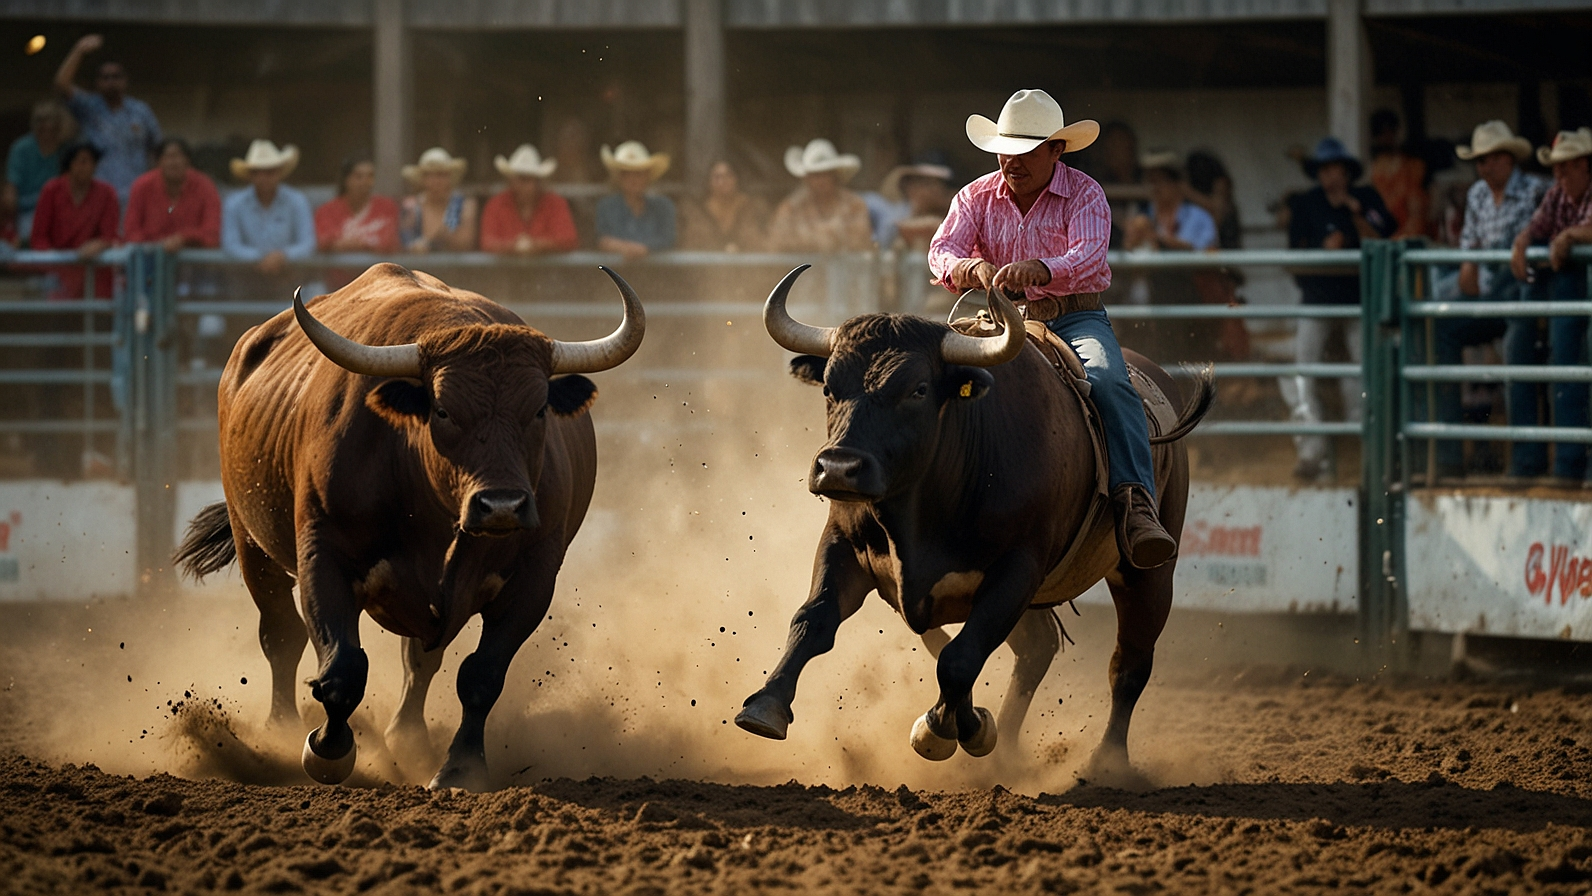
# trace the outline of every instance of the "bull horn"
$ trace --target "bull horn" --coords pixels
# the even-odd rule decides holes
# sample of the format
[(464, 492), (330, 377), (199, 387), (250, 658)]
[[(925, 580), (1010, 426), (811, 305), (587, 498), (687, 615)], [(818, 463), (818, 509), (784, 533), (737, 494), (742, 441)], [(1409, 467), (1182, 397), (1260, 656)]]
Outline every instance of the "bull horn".
[(1026, 339), (1026, 330), (1022, 319), (1014, 304), (1006, 298), (1002, 289), (993, 289), (988, 292), (990, 311), (1004, 329), (1002, 336), (986, 338), (971, 337), (953, 330), (944, 335), (941, 345), (942, 360), (946, 363), (980, 367), (993, 367), (1015, 359), (1022, 352)]
[(763, 315), (765, 326), (771, 337), (781, 347), (799, 354), (808, 354), (827, 358), (832, 354), (835, 329), (811, 326), (795, 321), (785, 312), (789, 292), (797, 278), (812, 265), (803, 264), (787, 274), (771, 292), (765, 304)]
[(616, 367), (631, 357), (639, 348), (645, 332), (645, 314), (639, 298), (631, 286), (613, 270), (600, 265), (600, 269), (616, 284), (623, 299), (624, 317), (618, 328), (609, 336), (595, 340), (579, 342), (553, 341), (552, 365), (554, 374), (570, 374), (599, 372)]
[(301, 301), (300, 288), (295, 290), (293, 298), (294, 314), (300, 326), (313, 345), (330, 361), (353, 373), (378, 377), (408, 378), (419, 377), (421, 370), (419, 350), (416, 343), (387, 346), (367, 346), (340, 335), (316, 319)]

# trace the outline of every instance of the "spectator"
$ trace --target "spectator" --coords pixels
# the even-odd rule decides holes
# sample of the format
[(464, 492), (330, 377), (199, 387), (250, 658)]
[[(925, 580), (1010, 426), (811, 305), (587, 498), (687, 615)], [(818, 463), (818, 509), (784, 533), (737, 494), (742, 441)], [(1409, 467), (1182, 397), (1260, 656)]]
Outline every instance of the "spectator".
[[(1516, 279), (1526, 282), (1526, 295), (1532, 301), (1586, 301), (1586, 264), (1569, 260), (1569, 251), (1576, 245), (1592, 242), (1592, 179), (1588, 157), (1592, 155), (1592, 129), (1584, 127), (1576, 131), (1560, 131), (1550, 146), (1538, 148), (1538, 162), (1553, 169), (1554, 183), (1545, 194), (1526, 228), (1517, 235), (1512, 246), (1511, 269)], [(1549, 319), (1548, 360), (1551, 365), (1580, 365), (1586, 363), (1586, 317), (1557, 317)], [(1587, 427), (1589, 422), (1588, 385), (1580, 383), (1551, 383), (1552, 424), (1557, 427)], [(1587, 445), (1555, 444), (1553, 475), (1580, 483), (1586, 472)], [(1540, 474), (1547, 462), (1543, 447), (1516, 444), (1511, 469), (1521, 475)], [(1549, 246), (1549, 263), (1545, 269), (1527, 265), (1526, 248), (1537, 245)]]
[(6, 182), (14, 189), (18, 234), (25, 243), (29, 235), (33, 215), (44, 183), (61, 173), (60, 152), (66, 137), (68, 125), (65, 109), (56, 100), (43, 100), (33, 106), (30, 122), (30, 132), (15, 140), (7, 154)]
[[(114, 188), (95, 177), (102, 152), (91, 143), (74, 143), (61, 150), (61, 174), (46, 183), (41, 191), (31, 234), (31, 247), (38, 250), (75, 250), (80, 260), (91, 261), (116, 242), (118, 230), (119, 210)], [(81, 267), (67, 266), (53, 272), (58, 281), (53, 298), (84, 298), (84, 273)], [(103, 299), (112, 296), (112, 270), (102, 266), (96, 274), (94, 295)]]
[(727, 161), (719, 160), (710, 167), (706, 195), (699, 201), (688, 201), (681, 206), (681, 247), (689, 249), (733, 252), (740, 251), (758, 251), (764, 247), (769, 213), (768, 203), (760, 197), (750, 195), (741, 190), (737, 172)]
[[(1242, 248), (1242, 229), (1233, 193), (1233, 183), (1225, 166), (1211, 150), (1194, 150), (1186, 159), (1187, 180), (1183, 196), (1209, 213), (1216, 224), (1217, 247), (1225, 251)], [(1234, 267), (1193, 272), (1191, 277), (1202, 304), (1237, 305), (1241, 301), (1236, 291), (1244, 281), (1242, 272)], [(1250, 355), (1249, 333), (1244, 320), (1228, 319), (1217, 323), (1219, 351), (1230, 360), (1247, 360)]]
[(1396, 223), (1395, 238), (1429, 236), (1428, 211), (1430, 205), (1426, 187), (1427, 169), (1424, 161), (1403, 151), (1400, 141), (1400, 120), (1398, 114), (1386, 108), (1373, 113), (1370, 121), (1372, 156), (1370, 179)]
[(1150, 203), (1135, 209), (1125, 226), (1124, 244), (1128, 249), (1145, 248), (1188, 251), (1203, 251), (1216, 247), (1218, 236), (1215, 221), (1204, 208), (1185, 198), (1184, 176), (1179, 156), (1173, 152), (1161, 150), (1148, 153), (1139, 161), (1151, 198)]
[(783, 252), (816, 252), (865, 251), (873, 245), (867, 206), (859, 196), (843, 187), (860, 169), (860, 160), (853, 154), (839, 154), (830, 140), (819, 138), (811, 141), (804, 147), (792, 146), (787, 149), (784, 160), (787, 170), (804, 183), (778, 205), (769, 229), (770, 249)]
[(569, 205), (564, 197), (545, 188), (544, 180), (557, 169), (557, 159), (542, 159), (537, 149), (529, 144), (522, 144), (510, 157), (496, 156), (495, 167), (508, 181), (509, 187), (490, 199), (483, 210), (481, 229), (481, 249), (490, 252), (529, 254), (572, 251), (578, 245), (578, 238)]
[(252, 185), (227, 197), (223, 207), (222, 248), (229, 256), (254, 262), (259, 273), (273, 275), (282, 272), (287, 261), (308, 258), (316, 249), (316, 234), (310, 205), (304, 194), (283, 182), (296, 166), (299, 156), (297, 147), (289, 145), (280, 149), (269, 140), (256, 139), (250, 145), (245, 158), (231, 160), (231, 170), (235, 177)]
[(185, 247), (215, 248), (220, 244), (221, 222), (221, 200), (216, 187), (209, 177), (192, 167), (191, 150), (185, 140), (169, 136), (162, 142), (156, 168), (138, 177), (132, 186), (124, 223), (124, 232), (129, 243), (162, 242), (167, 252), (175, 252)]
[(478, 209), (476, 200), (457, 189), (467, 167), (466, 160), (453, 157), (442, 147), (433, 147), (422, 154), (417, 165), (405, 165), (401, 172), (405, 180), (421, 191), (404, 199), (400, 227), (401, 237), (406, 250), (413, 252), (448, 251), (459, 252), (473, 250), (476, 245)]
[(626, 141), (613, 150), (604, 144), (600, 152), (602, 162), (612, 176), (619, 191), (600, 200), (596, 208), (596, 227), (599, 249), (619, 253), (628, 259), (642, 257), (650, 252), (670, 249), (676, 244), (676, 210), (671, 200), (648, 192), (649, 186), (669, 167), (670, 157), (664, 153), (651, 154), (640, 141)]
[(904, 246), (924, 250), (945, 217), (955, 192), (949, 187), (953, 171), (939, 158), (923, 157), (912, 165), (896, 166), (887, 173), (877, 193), (871, 192), (862, 195), (868, 207), (874, 241), (881, 248), (895, 248), (899, 239)]
[[(1363, 240), (1391, 236), (1397, 225), (1374, 188), (1354, 185), (1363, 173), (1363, 166), (1337, 138), (1327, 137), (1318, 143), (1313, 154), (1302, 161), (1305, 174), (1317, 181), (1317, 187), (1289, 198), (1289, 247), (1297, 249), (1357, 249)], [(1340, 331), (1349, 354), (1356, 363), (1360, 358), (1360, 329), (1358, 321), (1305, 318), (1297, 322), (1296, 361), (1301, 364), (1321, 362), (1328, 337), (1334, 329)], [(1305, 305), (1359, 305), (1360, 299), (1358, 271), (1338, 273), (1294, 275)], [(1335, 467), (1324, 436), (1295, 436), (1298, 460), (1294, 476), (1307, 481), (1330, 482), (1335, 476)], [(1282, 389), (1293, 404), (1293, 418), (1302, 422), (1321, 422), (1322, 410), (1310, 377), (1283, 379)], [(1352, 421), (1359, 418), (1360, 386), (1357, 377), (1339, 380), (1346, 414)]]
[(320, 252), (358, 252), (393, 253), (399, 249), (399, 207), (391, 198), (375, 194), (375, 164), (367, 158), (356, 156), (344, 160), (338, 183), (338, 195), (316, 209), (314, 217), (317, 244)]
[(55, 85), (80, 125), (82, 138), (100, 148), (103, 155), (100, 177), (115, 188), (120, 202), (127, 203), (133, 180), (150, 168), (150, 158), (160, 145), (162, 137), (160, 126), (151, 108), (144, 102), (126, 95), (128, 80), (125, 68), (118, 62), (104, 61), (97, 71), (94, 92), (81, 90), (74, 82), (83, 58), (103, 46), (103, 37), (90, 33), (79, 40), (62, 63), (55, 76)]

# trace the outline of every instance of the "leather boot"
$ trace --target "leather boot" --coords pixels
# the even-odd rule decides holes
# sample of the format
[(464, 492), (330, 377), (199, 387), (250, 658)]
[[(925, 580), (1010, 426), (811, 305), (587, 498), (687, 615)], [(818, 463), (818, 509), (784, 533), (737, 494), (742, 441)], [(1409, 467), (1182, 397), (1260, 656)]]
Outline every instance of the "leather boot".
[(1160, 523), (1157, 508), (1143, 489), (1130, 484), (1123, 484), (1112, 493), (1112, 502), (1116, 520), (1116, 535), (1120, 552), (1134, 568), (1149, 569), (1161, 566), (1176, 554), (1177, 544)]

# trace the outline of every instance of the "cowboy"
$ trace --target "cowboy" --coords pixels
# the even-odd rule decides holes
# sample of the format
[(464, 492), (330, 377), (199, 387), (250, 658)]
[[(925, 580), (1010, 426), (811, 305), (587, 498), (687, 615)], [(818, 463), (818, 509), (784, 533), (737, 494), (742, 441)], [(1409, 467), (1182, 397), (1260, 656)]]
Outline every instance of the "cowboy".
[(676, 210), (672, 200), (649, 192), (650, 187), (670, 166), (670, 156), (665, 153), (651, 153), (640, 141), (628, 141), (611, 150), (607, 145), (601, 147), (600, 156), (619, 191), (600, 200), (595, 209), (598, 249), (619, 253), (629, 260), (649, 253), (673, 248), (677, 238)]
[(232, 193), (223, 203), (221, 245), (224, 252), (231, 257), (254, 262), (259, 273), (273, 275), (282, 271), (287, 261), (308, 258), (315, 252), (317, 243), (311, 206), (304, 194), (283, 182), (299, 162), (299, 150), (291, 145), (279, 148), (269, 140), (257, 139), (251, 143), (244, 158), (231, 160), (231, 171), (238, 180), (249, 182), (251, 188)]
[[(1516, 278), (1527, 283), (1528, 298), (1535, 301), (1586, 301), (1586, 264), (1571, 262), (1568, 254), (1574, 246), (1592, 241), (1592, 129), (1583, 127), (1575, 131), (1560, 131), (1550, 146), (1538, 148), (1538, 161), (1553, 170), (1554, 184), (1547, 191), (1526, 228), (1517, 235), (1512, 246), (1511, 268)], [(1549, 319), (1549, 363), (1553, 365), (1579, 365), (1585, 363), (1586, 317), (1557, 317)], [(1581, 383), (1556, 383), (1551, 386), (1554, 427), (1587, 427), (1589, 422), (1588, 386)], [(1579, 483), (1586, 473), (1587, 446), (1557, 443), (1554, 452), (1554, 476)], [(1540, 471), (1546, 462), (1542, 447), (1515, 445), (1516, 456), (1523, 455), (1525, 475)], [(1548, 268), (1532, 268), (1526, 263), (1526, 247), (1546, 244), (1550, 251)]]
[(958, 192), (928, 251), (929, 264), (939, 283), (953, 290), (997, 288), (1024, 295), (1027, 316), (1039, 320), (1073, 348), (1084, 365), (1093, 398), (1105, 425), (1110, 487), (1119, 549), (1128, 562), (1141, 569), (1159, 567), (1173, 556), (1177, 544), (1160, 524), (1146, 417), (1099, 295), (1112, 281), (1106, 258), (1112, 218), (1102, 189), (1093, 179), (1061, 162), (1061, 155), (1085, 149), (1098, 137), (1099, 125), (1090, 119), (1067, 125), (1058, 103), (1042, 90), (1020, 90), (1007, 101), (996, 122), (975, 114), (966, 123), (966, 135), (978, 149), (997, 154), (1000, 170), (975, 180)]
[(543, 181), (558, 167), (556, 158), (543, 159), (534, 145), (521, 144), (510, 157), (497, 156), (493, 164), (508, 182), (508, 188), (488, 200), (482, 212), (481, 247), (483, 251), (520, 254), (535, 254), (570, 251), (577, 247), (578, 237), (568, 203), (563, 196), (545, 189)]
[(874, 245), (867, 206), (860, 196), (844, 188), (843, 184), (855, 176), (862, 164), (854, 154), (840, 154), (830, 140), (819, 138), (811, 141), (804, 147), (792, 146), (787, 149), (784, 160), (787, 171), (803, 183), (778, 205), (769, 228), (768, 242), (772, 251), (807, 252), (865, 251)]

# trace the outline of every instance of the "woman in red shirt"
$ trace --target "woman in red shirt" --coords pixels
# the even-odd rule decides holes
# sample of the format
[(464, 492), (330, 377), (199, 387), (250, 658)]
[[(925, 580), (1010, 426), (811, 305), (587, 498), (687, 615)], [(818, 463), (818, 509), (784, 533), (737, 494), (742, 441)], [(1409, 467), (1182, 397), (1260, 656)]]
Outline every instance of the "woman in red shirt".
[[(37, 250), (75, 249), (79, 258), (90, 262), (117, 240), (120, 209), (114, 188), (94, 177), (102, 152), (91, 143), (76, 143), (62, 151), (62, 174), (45, 183), (40, 195), (31, 236), (31, 247)], [(83, 267), (69, 266), (54, 271), (60, 284), (51, 297), (72, 299), (85, 297)], [(108, 267), (99, 267), (95, 284), (95, 297), (108, 298), (112, 295), (112, 270)]]
[(489, 252), (528, 254), (569, 251), (577, 247), (578, 238), (567, 202), (561, 195), (543, 189), (543, 179), (552, 173), (557, 164), (556, 159), (542, 159), (534, 146), (526, 144), (520, 146), (510, 158), (499, 156), (495, 159), (496, 168), (509, 181), (509, 188), (489, 199), (482, 214), (481, 229), (481, 249)]
[(392, 199), (374, 194), (375, 172), (373, 161), (353, 157), (344, 162), (339, 183), (339, 194), (315, 211), (315, 225), (319, 252), (360, 252), (393, 253), (399, 249), (399, 208)]
[(221, 203), (218, 191), (211, 179), (191, 166), (191, 151), (186, 141), (171, 136), (162, 142), (156, 168), (139, 176), (131, 186), (126, 216), (123, 227), (126, 240), (131, 243), (162, 242), (167, 252), (175, 252), (185, 247), (214, 248), (219, 247), (221, 226)]

